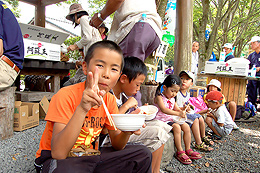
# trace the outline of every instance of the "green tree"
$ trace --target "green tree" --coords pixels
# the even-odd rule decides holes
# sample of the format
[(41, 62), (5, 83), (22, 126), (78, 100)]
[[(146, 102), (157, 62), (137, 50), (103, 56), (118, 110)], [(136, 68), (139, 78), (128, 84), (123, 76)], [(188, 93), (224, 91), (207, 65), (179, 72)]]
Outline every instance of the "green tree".
[[(228, 42), (233, 44), (233, 46), (236, 46), (235, 56), (238, 57), (244, 49), (251, 37), (258, 34), (259, 22), (260, 17), (259, 15), (260, 9), (260, 5), (258, 0), (246, 0), (242, 1), (230, 0), (204, 0), (200, 1), (198, 0), (194, 0), (193, 31), (193, 39), (199, 41), (200, 47), (199, 71), (203, 71), (204, 67), (205, 61), (209, 59), (213, 50), (219, 57), (219, 54), (222, 49), (223, 44)], [(205, 31), (207, 28), (211, 28), (210, 36), (208, 42), (205, 38)]]
[(18, 17), (19, 19), (20, 15), (20, 9), (17, 7), (19, 7), (19, 3), (18, 0), (3, 0), (4, 3), (7, 4), (16, 17)]

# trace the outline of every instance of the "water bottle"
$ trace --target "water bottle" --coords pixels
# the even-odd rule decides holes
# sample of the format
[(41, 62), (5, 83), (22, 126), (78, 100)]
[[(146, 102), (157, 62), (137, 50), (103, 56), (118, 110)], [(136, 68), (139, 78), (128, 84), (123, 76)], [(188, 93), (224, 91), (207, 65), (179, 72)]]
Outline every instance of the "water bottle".
[(220, 54), (219, 62), (224, 62), (225, 60), (225, 52), (222, 51)]
[(252, 69), (251, 70), (251, 77), (255, 77), (256, 75), (256, 65), (253, 65)]
[(147, 17), (145, 13), (143, 13), (141, 17), (141, 21), (140, 19), (139, 22), (145, 22), (146, 18)]

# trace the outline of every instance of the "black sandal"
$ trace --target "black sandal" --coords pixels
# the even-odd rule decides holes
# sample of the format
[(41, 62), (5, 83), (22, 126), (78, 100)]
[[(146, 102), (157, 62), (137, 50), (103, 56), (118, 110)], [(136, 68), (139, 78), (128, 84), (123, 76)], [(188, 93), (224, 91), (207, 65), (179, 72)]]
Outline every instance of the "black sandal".
[[(213, 146), (214, 144), (214, 143), (210, 138), (209, 140), (208, 136), (206, 136), (202, 138), (202, 143), (203, 141), (206, 145)], [(211, 144), (212, 141), (213, 144)]]

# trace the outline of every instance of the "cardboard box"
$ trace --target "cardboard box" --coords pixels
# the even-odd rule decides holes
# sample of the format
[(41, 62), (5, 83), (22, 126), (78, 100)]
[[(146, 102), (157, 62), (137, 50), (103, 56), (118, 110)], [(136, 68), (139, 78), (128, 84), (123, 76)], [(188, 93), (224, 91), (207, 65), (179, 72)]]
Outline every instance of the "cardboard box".
[(198, 86), (193, 86), (195, 87), (191, 87), (190, 90), (190, 96), (193, 97), (198, 97), (200, 95), (203, 97), (206, 91), (206, 87)]
[(229, 75), (244, 76), (248, 76), (249, 69), (249, 65), (245, 63), (236, 63), (220, 62), (206, 61), (205, 66), (205, 73), (214, 74), (222, 74)]
[(69, 34), (37, 26), (33, 25), (23, 24), (25, 23), (19, 23), (23, 35), (24, 47), (25, 49), (25, 53), (24, 57), (30, 59), (50, 60), (51, 61), (60, 61), (60, 55), (61, 49), (60, 45), (64, 42), (69, 35)]
[(39, 119), (44, 119), (48, 111), (49, 106), (49, 102), (46, 96), (45, 95), (41, 101), (40, 100), (39, 106), (40, 104), (39, 109)]
[(27, 102), (15, 101), (14, 116), (14, 130), (17, 131), (22, 131), (26, 129), (28, 129), (32, 127), (40, 125), (39, 124), (39, 103), (31, 103)]

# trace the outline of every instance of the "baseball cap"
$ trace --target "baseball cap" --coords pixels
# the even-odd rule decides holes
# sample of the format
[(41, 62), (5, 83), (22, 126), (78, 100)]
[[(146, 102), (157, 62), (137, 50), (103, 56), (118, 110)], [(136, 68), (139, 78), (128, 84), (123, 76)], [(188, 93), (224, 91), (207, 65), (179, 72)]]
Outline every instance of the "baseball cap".
[(189, 77), (190, 78), (194, 81), (195, 76), (194, 75), (192, 72), (186, 70), (182, 71), (181, 71), (179, 75), (180, 78), (183, 74), (187, 74)]
[(223, 100), (223, 96), (221, 92), (217, 91), (213, 91), (209, 92), (206, 96), (206, 100), (215, 102)]
[(227, 48), (232, 49), (233, 47), (231, 43), (225, 43), (223, 47), (222, 48), (226, 47)]
[(207, 91), (208, 89), (208, 88), (211, 84), (212, 85), (218, 88), (218, 91), (221, 91), (221, 82), (216, 79), (212, 79), (207, 86)]
[(260, 37), (259, 36), (256, 36), (252, 37), (249, 43), (249, 44), (253, 42), (260, 41)]

